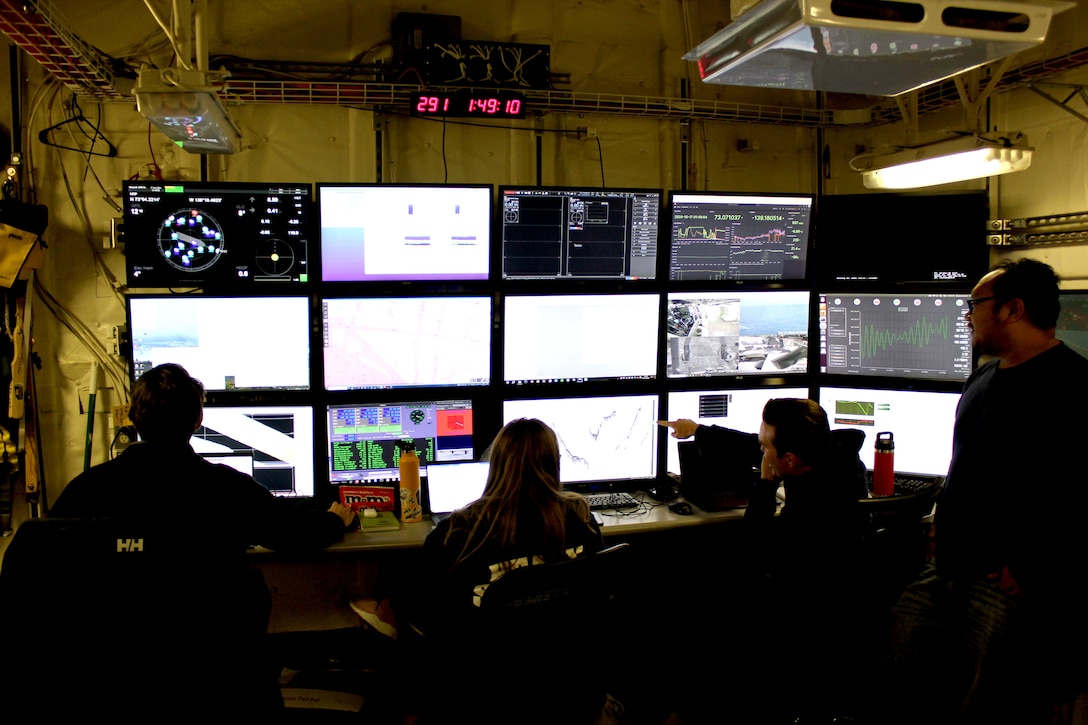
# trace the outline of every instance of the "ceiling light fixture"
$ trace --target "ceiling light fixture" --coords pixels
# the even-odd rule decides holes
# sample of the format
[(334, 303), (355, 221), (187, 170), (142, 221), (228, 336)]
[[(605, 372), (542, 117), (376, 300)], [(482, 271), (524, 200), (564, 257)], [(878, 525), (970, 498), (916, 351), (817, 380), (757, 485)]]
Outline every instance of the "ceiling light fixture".
[(139, 112), (169, 138), (186, 151), (197, 153), (215, 153), (234, 154), (240, 149), (241, 133), (216, 95), (216, 86), (221, 87), (226, 76), (224, 71), (208, 71), (181, 69), (144, 69), (139, 72), (137, 83), (133, 90)]
[(1019, 133), (998, 137), (987, 137), (980, 135), (968, 135), (958, 138), (885, 154), (863, 154), (851, 160), (851, 168), (862, 173), (864, 186), (870, 189), (909, 189), (979, 179), (1027, 169), (1031, 163), (1033, 152), (1024, 135)]
[(896, 96), (1043, 43), (1052, 16), (1076, 5), (1062, 0), (763, 0), (682, 57), (697, 62), (703, 82), (716, 84)]

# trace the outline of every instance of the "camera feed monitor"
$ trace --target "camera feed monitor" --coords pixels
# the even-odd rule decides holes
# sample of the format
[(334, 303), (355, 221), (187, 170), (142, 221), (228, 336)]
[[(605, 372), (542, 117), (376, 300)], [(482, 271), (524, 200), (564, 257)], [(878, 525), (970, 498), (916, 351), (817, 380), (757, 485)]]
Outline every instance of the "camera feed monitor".
[(556, 399), (508, 400), (503, 403), (503, 424), (519, 418), (536, 418), (553, 429), (558, 439), (560, 452), (560, 478), (563, 485), (640, 481), (655, 478), (657, 472), (658, 398), (655, 394), (605, 397), (571, 397)]
[[(667, 398), (669, 420), (690, 419), (701, 425), (715, 425), (745, 432), (758, 434), (762, 418), (763, 409), (767, 401), (774, 398), (809, 398), (808, 388), (791, 387), (787, 388), (771, 387), (748, 389), (681, 391), (669, 391)], [(667, 435), (667, 470), (672, 473), (680, 474), (678, 440)]]
[(966, 317), (968, 294), (863, 294), (850, 292), (820, 294), (818, 324), (820, 335), (820, 369), (821, 373), (959, 381), (966, 380), (972, 369), (972, 345)]
[(134, 288), (196, 287), (227, 292), (243, 292), (272, 284), (307, 283), (312, 200), (311, 185), (298, 183), (124, 181), (123, 233), (128, 286)]
[(597, 294), (592, 295), (509, 295), (504, 298), (504, 382), (514, 384), (650, 379), (656, 378), (660, 296), (656, 294)]
[(811, 294), (807, 291), (701, 292), (669, 292), (666, 313), (666, 367), (668, 377), (674, 378), (764, 374), (805, 373), (808, 368), (808, 327)]
[(500, 187), (502, 243), (502, 279), (615, 279), (620, 280), (655, 279), (657, 269), (659, 221), (662, 209), (662, 192), (658, 190), (616, 189), (526, 188)]
[(486, 386), (490, 383), (492, 312), (491, 297), (480, 296), (373, 298), (327, 298), (322, 301), (325, 389), (330, 391), (438, 386)]
[(193, 450), (210, 462), (228, 465), (249, 475), (275, 495), (287, 497), (314, 497), (314, 419), (312, 407), (303, 406), (219, 407), (205, 406), (202, 424), (190, 440)]
[(670, 198), (671, 220), (671, 245), (669, 259), (669, 279), (674, 281), (773, 280), (805, 280), (813, 196), (780, 196), (744, 194), (672, 192)]
[(889, 431), (893, 434), (894, 452), (894, 467), (897, 472), (938, 476), (946, 476), (951, 457), (955, 412), (960, 396), (958, 392), (944, 392), (821, 387), (818, 400), (826, 412), (832, 429), (857, 428), (867, 435), (860, 453), (862, 460), (871, 471), (874, 466), (876, 433)]
[(466, 400), (441, 400), (409, 403), (367, 403), (328, 405), (329, 479), (333, 485), (392, 482), (400, 479), (398, 466), (400, 454), (396, 441), (413, 440), (420, 459), (422, 475), (430, 463), (473, 461), (473, 414), (471, 401)]
[(310, 385), (310, 310), (308, 297), (213, 297), (202, 295), (172, 295), (168, 296), (132, 296), (127, 299), (134, 380), (152, 367), (165, 363), (179, 363), (209, 391), (252, 390), (307, 390)]
[(1077, 352), (1083, 356), (1088, 357), (1088, 289), (1078, 291), (1065, 291), (1060, 294), (1060, 302), (1061, 308), (1056, 328), (1056, 336)]
[(326, 282), (418, 281), (429, 280), (488, 280), (493, 187), (489, 185), (400, 185), (384, 184), (344, 185), (319, 183), (317, 187), (321, 246), (321, 277)]

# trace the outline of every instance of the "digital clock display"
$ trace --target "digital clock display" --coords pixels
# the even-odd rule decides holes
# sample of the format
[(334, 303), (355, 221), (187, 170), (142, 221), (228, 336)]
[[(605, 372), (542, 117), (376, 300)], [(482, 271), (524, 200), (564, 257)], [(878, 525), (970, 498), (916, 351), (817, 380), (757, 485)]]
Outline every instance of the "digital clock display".
[(450, 92), (428, 91), (414, 92), (411, 97), (411, 115), (422, 117), (469, 117), (492, 118), (524, 118), (526, 110), (523, 95), (517, 91), (505, 90), (488, 91), (469, 89), (464, 89)]

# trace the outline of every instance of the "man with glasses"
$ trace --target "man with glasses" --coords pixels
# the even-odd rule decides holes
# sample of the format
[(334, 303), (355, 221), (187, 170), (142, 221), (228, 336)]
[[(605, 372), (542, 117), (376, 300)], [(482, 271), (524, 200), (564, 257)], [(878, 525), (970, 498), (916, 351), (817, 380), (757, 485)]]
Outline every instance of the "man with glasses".
[(973, 287), (966, 315), (980, 363), (967, 381), (957, 410), (950, 469), (936, 508), (932, 557), (916, 580), (906, 588), (892, 612), (892, 686), (905, 686), (895, 704), (906, 722), (973, 723), (996, 722), (1036, 723), (1071, 722), (1073, 698), (1086, 686), (1082, 652), (1088, 643), (1088, 627), (1078, 605), (1088, 567), (1088, 528), (1082, 520), (1088, 510), (1088, 488), (1066, 456), (1088, 441), (1088, 361), (1054, 336), (1059, 309), (1058, 277), (1050, 266), (1032, 258), (998, 264)]

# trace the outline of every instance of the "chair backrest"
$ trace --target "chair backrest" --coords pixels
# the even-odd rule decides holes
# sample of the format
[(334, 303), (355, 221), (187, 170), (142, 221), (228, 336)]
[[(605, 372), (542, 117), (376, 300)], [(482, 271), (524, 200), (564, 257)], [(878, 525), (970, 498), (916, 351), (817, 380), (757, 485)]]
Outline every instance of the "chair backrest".
[[(143, 709), (178, 712), (189, 708), (215, 711), (224, 683), (238, 686), (230, 695), (239, 704), (260, 688), (251, 657), (267, 625), (267, 615), (259, 595), (265, 585), (245, 568), (211, 561), (198, 550), (139, 524), (100, 519), (33, 519), (20, 524), (5, 552), (0, 574), (0, 619), (10, 631), (0, 659), (0, 680), (40, 714), (139, 712)], [(212, 694), (202, 703), (196, 693), (206, 686)]]
[(491, 584), (479, 602), (483, 616), (556, 618), (560, 617), (590, 617), (604, 615), (612, 608), (618, 595), (618, 585), (624, 577), (623, 565), (629, 553), (630, 544), (623, 542), (592, 554), (560, 562), (523, 567), (510, 571)]

